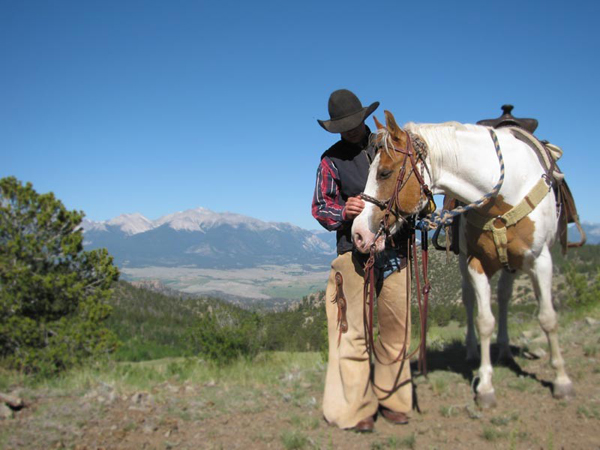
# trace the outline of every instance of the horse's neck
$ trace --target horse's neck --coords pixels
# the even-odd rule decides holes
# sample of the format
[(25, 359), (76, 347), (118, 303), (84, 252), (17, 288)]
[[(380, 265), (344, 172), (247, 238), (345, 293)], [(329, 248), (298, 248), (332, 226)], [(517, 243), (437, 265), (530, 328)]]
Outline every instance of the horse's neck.
[[(456, 140), (449, 143), (434, 139), (429, 146), (429, 158), (432, 176), (431, 185), (433, 192), (437, 194), (447, 194), (466, 203), (473, 202), (491, 191), (497, 183), (501, 175), (499, 160), (493, 142), (487, 129), (482, 127), (472, 127), (465, 130), (456, 130)], [(515, 148), (519, 142), (503, 133), (500, 140), (505, 162), (510, 166), (510, 178), (516, 180), (524, 180), (528, 176), (524, 167), (529, 165), (528, 160), (521, 164), (515, 163), (515, 154), (524, 150)], [(521, 194), (520, 183), (508, 183), (515, 188), (508, 187), (506, 182), (502, 190), (505, 198), (510, 197), (515, 200)], [(527, 159), (532, 155), (523, 155)]]

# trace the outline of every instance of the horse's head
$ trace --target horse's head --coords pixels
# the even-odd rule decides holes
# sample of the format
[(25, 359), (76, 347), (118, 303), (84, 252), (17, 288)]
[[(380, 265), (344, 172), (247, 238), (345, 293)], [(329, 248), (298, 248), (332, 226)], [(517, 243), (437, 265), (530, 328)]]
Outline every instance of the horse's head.
[(359, 251), (366, 253), (370, 251), (371, 246), (375, 243), (375, 250), (380, 253), (385, 247), (385, 230), (391, 234), (396, 233), (404, 223), (407, 217), (417, 214), (428, 204), (428, 198), (424, 191), (427, 189), (419, 172), (416, 161), (418, 157), (422, 159), (422, 155), (415, 155), (409, 134), (398, 126), (393, 116), (389, 111), (385, 111), (386, 127), (373, 117), (377, 128), (373, 143), (377, 152), (369, 170), (369, 174), (363, 196), (366, 204), (362, 212), (354, 221), (352, 228), (352, 235), (354, 243)]

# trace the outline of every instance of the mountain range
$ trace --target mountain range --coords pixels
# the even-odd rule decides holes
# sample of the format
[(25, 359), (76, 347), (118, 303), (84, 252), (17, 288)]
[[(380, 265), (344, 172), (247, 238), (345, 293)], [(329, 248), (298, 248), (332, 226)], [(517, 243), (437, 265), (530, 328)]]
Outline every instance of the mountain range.
[(227, 212), (219, 213), (200, 207), (167, 215), (153, 221), (138, 213), (124, 214), (107, 221), (98, 222), (83, 220), (82, 225), (84, 232), (84, 245), (86, 249), (107, 248), (120, 267), (142, 267), (153, 266), (211, 268), (220, 269), (253, 267), (263, 265), (299, 264), (307, 266), (328, 264), (335, 254), (335, 234), (324, 231), (309, 231), (288, 223), (268, 222), (239, 214)]

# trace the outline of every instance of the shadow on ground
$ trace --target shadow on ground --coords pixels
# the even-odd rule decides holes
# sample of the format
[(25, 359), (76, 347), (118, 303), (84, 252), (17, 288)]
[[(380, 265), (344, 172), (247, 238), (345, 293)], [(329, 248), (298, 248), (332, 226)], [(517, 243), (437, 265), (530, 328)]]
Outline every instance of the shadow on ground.
[[(479, 360), (467, 360), (466, 355), (467, 355), (465, 343), (454, 341), (441, 349), (427, 350), (427, 372), (430, 373), (437, 371), (447, 371), (459, 374), (475, 388), (476, 388), (478, 380), (477, 372), (480, 362)], [(552, 384), (550, 381), (539, 379), (536, 374), (527, 371), (522, 368), (514, 358), (509, 358), (499, 359), (499, 348), (497, 344), (492, 344), (490, 349), (493, 366), (501, 366), (506, 367), (512, 371), (517, 376), (529, 378), (534, 380), (547, 389), (552, 390)], [(512, 355), (520, 355), (524, 358), (531, 359), (540, 359), (529, 353), (522, 347), (511, 345), (510, 348)], [(420, 377), (417, 361), (411, 364), (412, 373)]]

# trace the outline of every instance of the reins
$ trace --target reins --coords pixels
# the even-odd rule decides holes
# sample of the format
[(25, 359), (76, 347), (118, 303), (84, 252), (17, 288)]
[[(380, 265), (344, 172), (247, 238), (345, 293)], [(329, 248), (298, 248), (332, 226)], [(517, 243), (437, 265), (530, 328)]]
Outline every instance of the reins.
[[(373, 320), (375, 289), (375, 249), (377, 240), (384, 234), (386, 238), (391, 238), (389, 222), (389, 216), (394, 215), (398, 220), (400, 216), (398, 200), (400, 192), (409, 178), (414, 173), (421, 187), (422, 194), (430, 199), (432, 194), (419, 171), (417, 162), (414, 156), (415, 152), (410, 135), (407, 134), (407, 148), (403, 149), (393, 146), (394, 151), (405, 155), (392, 195), (388, 200), (382, 201), (363, 193), (360, 198), (374, 204), (384, 211), (384, 215), (370, 249), (370, 255), (365, 265), (364, 272), (363, 310), (365, 333), (368, 352), (376, 358), (379, 363), (386, 365), (401, 363), (393, 388), (388, 390), (376, 387), (390, 396), (405, 383), (396, 385), (406, 362), (419, 352), (419, 370), (422, 374), (427, 375), (426, 358), (426, 337), (428, 298), (430, 287), (427, 274), (428, 266), (427, 230), (423, 228), (421, 240), (422, 248), (422, 267), (423, 287), (421, 287), (421, 278), (419, 271), (416, 247), (415, 226), (411, 226), (407, 257), (410, 265), (406, 275), (406, 311), (405, 324), (409, 322), (410, 290), (410, 279), (412, 272), (412, 264), (418, 264), (415, 268), (416, 287), (420, 318), (420, 345), (407, 355), (408, 326), (405, 326), (405, 334), (402, 348), (396, 357), (390, 362), (383, 362), (375, 350), (373, 332)], [(410, 173), (406, 178), (408, 160), (411, 164)], [(425, 166), (424, 155), (419, 153), (420, 158)]]

